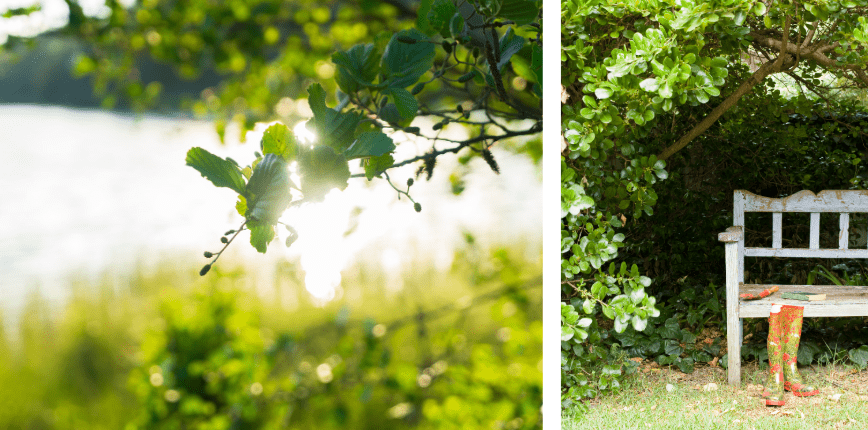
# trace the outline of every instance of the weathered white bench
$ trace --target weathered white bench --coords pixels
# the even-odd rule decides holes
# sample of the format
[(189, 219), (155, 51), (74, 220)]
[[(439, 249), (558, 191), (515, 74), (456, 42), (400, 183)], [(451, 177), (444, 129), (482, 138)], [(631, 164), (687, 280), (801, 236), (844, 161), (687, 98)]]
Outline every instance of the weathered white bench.
[[(868, 258), (868, 249), (848, 249), (850, 213), (868, 213), (868, 190), (826, 190), (818, 194), (805, 190), (781, 199), (763, 197), (743, 190), (735, 190), (734, 195), (734, 207), (733, 226), (718, 235), (719, 241), (725, 242), (728, 362), (728, 382), (732, 385), (741, 385), (742, 318), (765, 318), (769, 316), (772, 303), (804, 306), (804, 317), (868, 316), (868, 286), (790, 285), (780, 285), (780, 291), (763, 299), (746, 301), (740, 299), (740, 294), (748, 293), (757, 294), (771, 285), (744, 284), (744, 257), (815, 258)], [(744, 247), (745, 212), (772, 212), (773, 235), (771, 248)], [(782, 248), (782, 215), (784, 213), (810, 213), (810, 229), (809, 248)], [(839, 221), (840, 231), (837, 249), (820, 249), (820, 213), (840, 213)], [(811, 302), (781, 299), (781, 292), (806, 291), (827, 294), (827, 300)]]

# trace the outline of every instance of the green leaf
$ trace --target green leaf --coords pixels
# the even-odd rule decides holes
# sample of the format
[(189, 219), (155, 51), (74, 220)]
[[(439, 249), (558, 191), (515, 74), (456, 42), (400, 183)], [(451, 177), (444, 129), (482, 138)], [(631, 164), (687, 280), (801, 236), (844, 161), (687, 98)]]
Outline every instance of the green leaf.
[(653, 110), (649, 108), (643, 113), (643, 117), (647, 123), (647, 121), (651, 121), (655, 116), (654, 112)]
[(619, 375), (621, 374), (621, 370), (620, 366), (616, 365), (604, 365), (602, 371), (603, 375)]
[(659, 86), (658, 82), (656, 78), (649, 78), (640, 82), (640, 88), (646, 91), (651, 92), (655, 92), (658, 90)]
[(395, 163), (391, 154), (388, 153), (381, 156), (373, 157), (366, 160), (365, 165), (365, 174), (367, 179), (370, 180), (375, 176), (379, 175), (383, 171)]
[(663, 86), (659, 88), (658, 94), (662, 97), (666, 99), (670, 99), (673, 95), (673, 91), (671, 86), (668, 82), (663, 85)]
[(273, 240), (275, 233), (273, 225), (257, 223), (249, 226), (251, 233), (250, 243), (259, 253), (265, 253), (268, 244)]
[(246, 216), (247, 210), (247, 204), (246, 199), (243, 195), (239, 195), (238, 197), (238, 201), (236, 203), (236, 210), (242, 217)]
[(337, 154), (330, 146), (318, 145), (312, 149), (299, 152), (299, 168), (302, 181), (301, 187), (305, 200), (314, 202), (322, 200), (331, 189), (336, 188), (342, 190), (346, 188), (350, 174), (347, 161), (341, 154)]
[(429, 24), (429, 12), (432, 8), (433, 0), (421, 0), (418, 7), (417, 12), (417, 19), (416, 24), (418, 28), (422, 31), (427, 33), (430, 27)]
[(352, 159), (366, 157), (377, 157), (392, 152), (396, 147), (390, 137), (379, 131), (368, 131), (360, 134), (358, 138), (347, 150), (343, 155), (347, 160)]
[(680, 358), (676, 361), (676, 365), (682, 372), (687, 373), (692, 373), (694, 370), (694, 360), (690, 356), (685, 358)]
[(539, 14), (540, 9), (535, 1), (523, 0), (503, 0), (499, 11), (498, 16), (514, 22), (518, 26), (520, 26), (532, 23), (536, 19)]
[(754, 3), (752, 11), (757, 15), (755, 16), (761, 16), (766, 13), (767, 9), (764, 3), (763, 2), (758, 0)]
[(647, 325), (647, 319), (640, 318), (636, 315), (635, 315), (631, 318), (631, 322), (634, 329), (635, 330), (639, 332), (644, 331)]
[(449, 22), (449, 35), (454, 39), (460, 39), (464, 32), (464, 19), (459, 13), (455, 13), (452, 17)]
[(383, 70), (389, 77), (390, 86), (405, 88), (416, 83), (421, 76), (432, 67), (435, 54), (434, 43), (419, 43), (411, 44), (400, 42), (398, 38), (408, 38), (428, 42), (427, 36), (415, 29), (399, 31), (391, 39), (387, 46), (382, 59)]
[(409, 126), (412, 120), (410, 119), (405, 119), (399, 112), (397, 106), (393, 103), (389, 103), (379, 110), (379, 118), (384, 121), (396, 128), (403, 128)]
[(868, 345), (863, 345), (858, 348), (853, 349), (849, 350), (849, 358), (861, 369), (865, 369), (868, 364)]
[(338, 74), (336, 75), (336, 79), (342, 91), (348, 94), (358, 91), (359, 86), (366, 87), (371, 87), (378, 73), (380, 56), (374, 44), (358, 44), (346, 51), (337, 51), (332, 56), (332, 61), (337, 67)]
[(308, 87), (309, 96), (308, 102), (315, 117), (308, 124), (316, 134), (320, 144), (332, 147), (336, 153), (341, 153), (355, 140), (353, 135), (357, 126), (363, 117), (360, 113), (351, 112), (343, 113), (327, 107), (325, 103), (326, 93), (320, 84), (316, 83)]
[(542, 85), (543, 83), (543, 61), (542, 48), (538, 45), (534, 44), (532, 50), (531, 68), (536, 78), (536, 82)]
[(241, 194), (245, 194), (245, 183), (244, 178), (238, 166), (231, 161), (219, 157), (199, 147), (194, 147), (187, 152), (186, 159), (186, 164), (194, 168), (204, 177), (213, 183), (216, 187), (227, 187)]
[(617, 333), (622, 333), (628, 326), (629, 320), (620, 316), (618, 316), (614, 321), (614, 328)]
[(394, 87), (389, 89), (399, 114), (404, 120), (412, 120), (416, 116), (418, 109), (418, 102), (408, 91), (402, 88)]
[(251, 219), (260, 221), (269, 225), (273, 225), (285, 210), (291, 200), (289, 189), (290, 182), (287, 163), (279, 156), (269, 152), (256, 166), (247, 187), (249, 200), (247, 204), (248, 210), (245, 215)]
[(505, 64), (509, 62), (510, 58), (516, 53), (521, 50), (525, 43), (525, 39), (522, 37), (514, 34), (512, 27), (509, 27), (499, 41), (501, 55), (497, 62), (497, 66), (498, 70), (502, 70)]
[(274, 154), (286, 161), (290, 161), (294, 159), (296, 154), (296, 144), (294, 136), (287, 126), (283, 124), (277, 123), (268, 128), (263, 135), (260, 145), (263, 154)]
[(572, 328), (568, 326), (562, 326), (561, 341), (565, 342), (568, 341), (573, 338), (573, 337), (575, 333), (573, 329), (574, 328)]
[(681, 338), (682, 342), (687, 343), (695, 343), (696, 339), (696, 336), (692, 333), (686, 329), (685, 329), (681, 331)]
[(672, 356), (678, 356), (683, 353), (684, 349), (680, 345), (679, 341), (675, 340), (666, 340), (664, 344), (664, 350), (665, 354)]
[(442, 37), (447, 38), (451, 37), (450, 28), (450, 22), (453, 16), (457, 13), (457, 9), (453, 1), (454, 0), (434, 0), (427, 14), (428, 23), (430, 29), (439, 33)]
[(595, 89), (595, 94), (598, 99), (606, 99), (610, 97), (613, 93), (610, 89), (603, 87)]
[(663, 327), (658, 328), (658, 332), (661, 337), (668, 339), (676, 339), (681, 336), (681, 332), (677, 318), (673, 317), (668, 319), (667, 319)]

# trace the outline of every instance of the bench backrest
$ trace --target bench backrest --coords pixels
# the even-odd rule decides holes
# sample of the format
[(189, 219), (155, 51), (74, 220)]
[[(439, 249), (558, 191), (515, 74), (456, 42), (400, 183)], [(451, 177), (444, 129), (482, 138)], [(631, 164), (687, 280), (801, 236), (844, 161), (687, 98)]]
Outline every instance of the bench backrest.
[[(826, 190), (816, 194), (806, 189), (788, 197), (777, 199), (760, 196), (744, 190), (735, 190), (734, 195), (734, 225), (744, 227), (745, 212), (771, 212), (773, 216), (773, 243), (771, 248), (744, 248), (744, 234), (738, 243), (739, 259), (738, 282), (744, 282), (744, 257), (793, 257), (816, 258), (868, 258), (868, 249), (849, 249), (849, 213), (868, 213), (868, 190)], [(809, 248), (782, 248), (782, 216), (783, 212), (792, 213), (810, 213), (810, 231)], [(837, 249), (823, 249), (819, 247), (820, 213), (840, 213), (839, 220), (840, 231)]]

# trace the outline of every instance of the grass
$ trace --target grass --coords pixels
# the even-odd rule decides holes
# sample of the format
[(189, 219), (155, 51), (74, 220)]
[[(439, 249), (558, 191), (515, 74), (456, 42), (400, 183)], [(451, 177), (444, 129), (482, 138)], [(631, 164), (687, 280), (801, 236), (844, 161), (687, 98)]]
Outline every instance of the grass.
[[(562, 425), (563, 430), (596, 429), (856, 429), (868, 428), (868, 372), (859, 372), (849, 366), (835, 365), (801, 368), (800, 372), (807, 382), (819, 388), (821, 394), (811, 397), (798, 398), (789, 393), (785, 395), (786, 406), (777, 408), (765, 406), (761, 396), (766, 371), (755, 363), (748, 363), (742, 367), (742, 387), (732, 387), (726, 383), (726, 371), (719, 367), (698, 367), (693, 374), (684, 374), (677, 370), (656, 367), (645, 361), (637, 373), (627, 379), (618, 393), (588, 402), (589, 411), (581, 415), (565, 410)], [(669, 383), (672, 387), (671, 392), (666, 388)]]

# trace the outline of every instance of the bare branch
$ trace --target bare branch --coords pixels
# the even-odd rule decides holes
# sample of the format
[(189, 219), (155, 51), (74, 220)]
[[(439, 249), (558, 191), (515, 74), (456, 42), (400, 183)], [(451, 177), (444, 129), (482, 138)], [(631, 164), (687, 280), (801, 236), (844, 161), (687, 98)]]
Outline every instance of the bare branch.
[[(538, 122), (526, 130), (512, 131), (497, 135), (483, 135), (463, 141), (455, 147), (434, 151), (390, 165), (386, 170), (414, 163), (415, 162), (437, 157), (447, 153), (457, 153), (462, 149), (476, 143), (487, 141), (489, 140), (493, 142), (512, 137), (523, 136), (535, 134), (540, 132), (542, 128), (542, 124)], [(364, 173), (351, 175), (351, 177), (365, 177)]]

